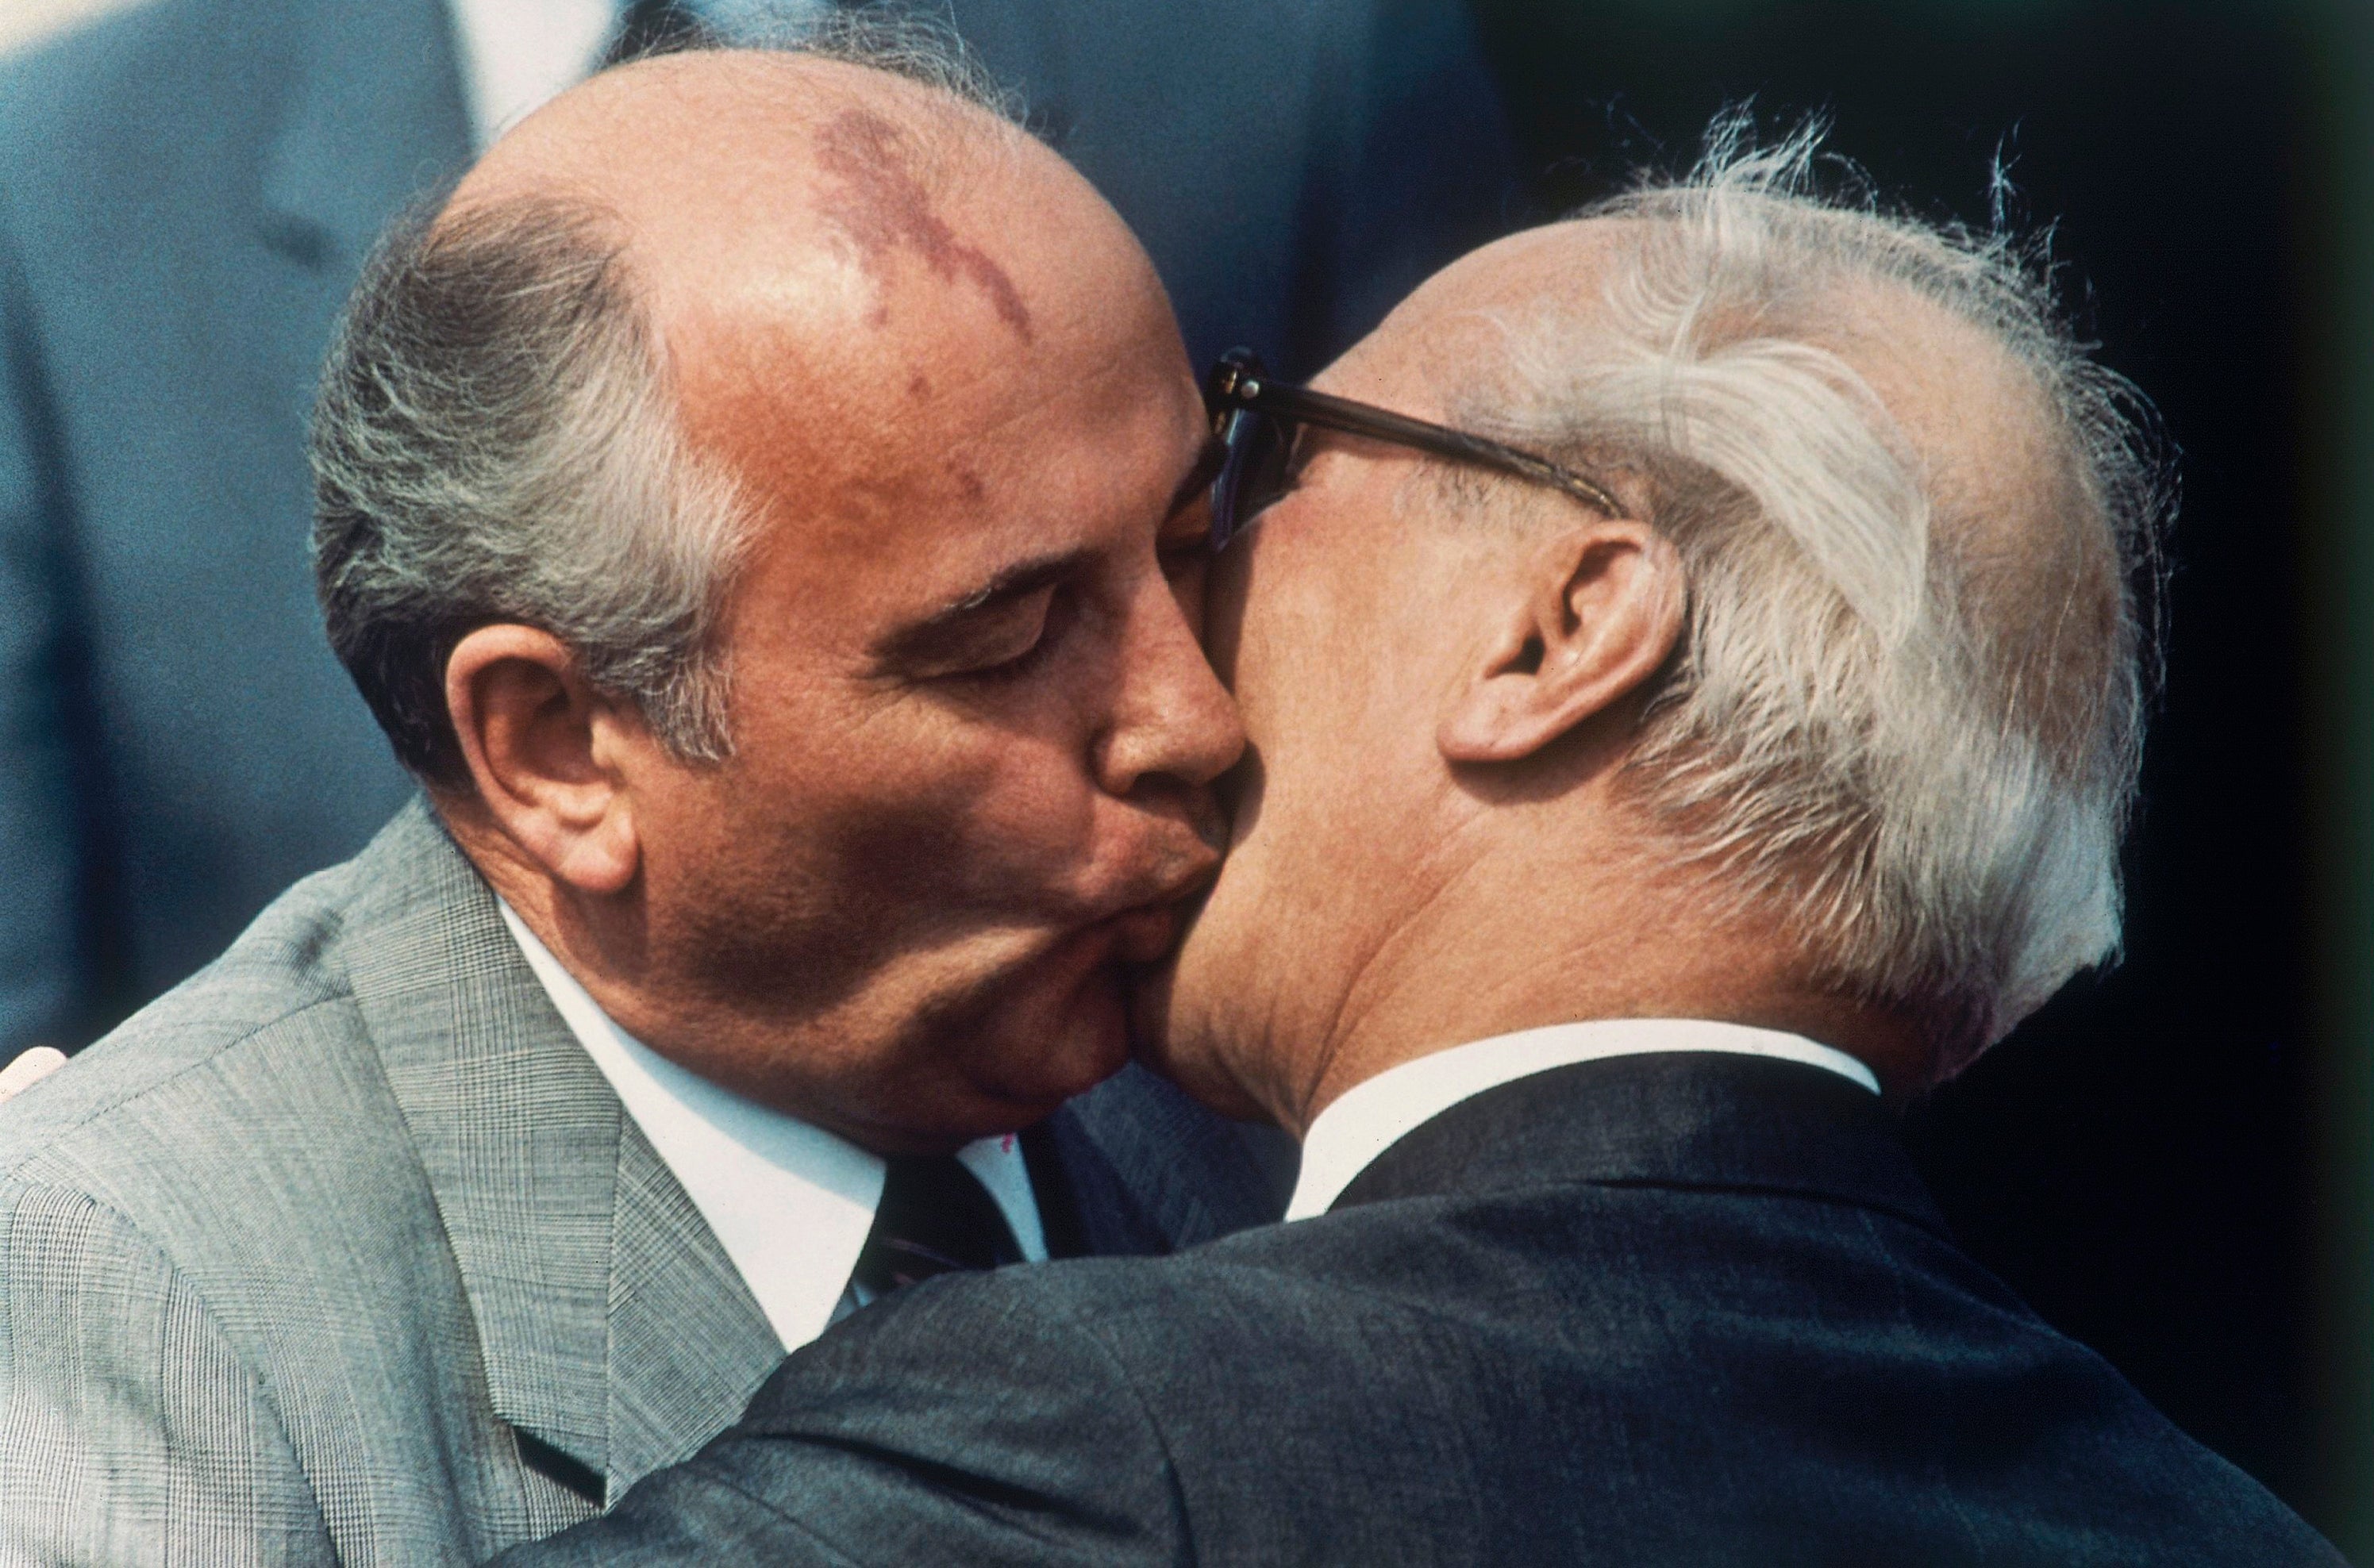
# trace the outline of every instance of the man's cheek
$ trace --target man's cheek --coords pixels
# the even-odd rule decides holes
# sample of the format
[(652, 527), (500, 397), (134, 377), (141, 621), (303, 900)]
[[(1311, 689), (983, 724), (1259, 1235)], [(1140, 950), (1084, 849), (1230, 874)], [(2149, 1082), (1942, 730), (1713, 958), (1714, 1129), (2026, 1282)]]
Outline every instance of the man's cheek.
[(969, 880), (987, 895), (1028, 895), (1039, 889), (1054, 894), (1082, 875), (1098, 852), (1098, 825), (1095, 794), (1082, 768), (1056, 766), (1004, 768), (995, 781), (963, 803), (967, 839), (974, 846)]
[(907, 885), (969, 907), (1026, 909), (1060, 897), (1095, 851), (1096, 806), (1085, 762), (1052, 743), (1007, 733), (997, 745), (972, 748), (971, 755), (945, 757), (934, 788), (911, 795), (888, 813), (873, 804), (873, 852), (888, 856)]

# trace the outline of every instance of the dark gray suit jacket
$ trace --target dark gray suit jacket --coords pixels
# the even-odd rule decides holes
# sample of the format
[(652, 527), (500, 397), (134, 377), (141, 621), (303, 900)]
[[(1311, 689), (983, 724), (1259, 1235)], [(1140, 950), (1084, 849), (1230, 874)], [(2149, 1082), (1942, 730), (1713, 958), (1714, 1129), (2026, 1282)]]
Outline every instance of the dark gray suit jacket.
[(518, 1568), (668, 1563), (1365, 1564), (1880, 1565), (2339, 1564), (2338, 1555), (2257, 1484), (2169, 1425), (2103, 1362), (2047, 1327), (1953, 1244), (1875, 1097), (1819, 1068), (1726, 1055), (1664, 1055), (1588, 1063), (1514, 1082), (1456, 1106), (1393, 1145), (1319, 1219), (1248, 1233), (1162, 1260), (1090, 1262), (933, 1281), (868, 1310), (791, 1359), (760, 1392), (745, 1422), (690, 1462), (640, 1483), (611, 1515), (503, 1559)]
[[(492, 894), (417, 802), (355, 860), (292, 888), (221, 960), (0, 1110), (0, 1564), (111, 1563), (279, 1564), (468, 1562), (570, 1523), (726, 1427), (781, 1355), (781, 1344), (713, 1235), (555, 1011), (500, 920)], [(1046, 1126), (1082, 1245), (1096, 1251), (1156, 1252), (1275, 1213), (1235, 1135), (1166, 1086), (1134, 1071), (1071, 1104)]]
[[(0, 1060), (38, 1039), (73, 1046), (211, 958), (291, 880), (354, 852), (409, 790), (321, 637), (306, 556), (311, 510), (301, 427), (331, 321), (382, 224), (468, 158), (469, 125), (441, 0), (152, 0), (0, 66)], [(1459, 0), (958, 0), (955, 15), (989, 68), (1026, 90), (1048, 129), (1146, 237), (1200, 357), (1248, 341), (1288, 369), (1309, 369), (1366, 328), (1420, 276), (1501, 222), (1511, 158), (1496, 101)]]

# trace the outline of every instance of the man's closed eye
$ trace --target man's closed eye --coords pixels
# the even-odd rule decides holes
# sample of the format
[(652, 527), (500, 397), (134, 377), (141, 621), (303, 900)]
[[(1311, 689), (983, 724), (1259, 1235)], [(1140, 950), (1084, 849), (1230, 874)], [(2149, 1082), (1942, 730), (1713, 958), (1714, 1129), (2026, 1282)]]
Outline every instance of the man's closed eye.
[(977, 638), (967, 638), (968, 646), (941, 678), (979, 681), (1009, 680), (1027, 673), (1057, 645), (1074, 616), (1074, 597), (1059, 586), (1050, 586), (1008, 605), (1000, 606)]

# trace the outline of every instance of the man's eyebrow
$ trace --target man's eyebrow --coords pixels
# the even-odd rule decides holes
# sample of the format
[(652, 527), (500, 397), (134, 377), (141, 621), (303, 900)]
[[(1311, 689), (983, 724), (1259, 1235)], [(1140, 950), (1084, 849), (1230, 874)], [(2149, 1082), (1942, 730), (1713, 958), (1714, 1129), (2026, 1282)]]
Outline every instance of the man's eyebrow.
[(924, 651), (935, 638), (981, 612), (993, 610), (1048, 588), (1078, 571), (1088, 552), (1076, 549), (1017, 562), (1003, 568), (984, 585), (880, 637), (875, 647), (876, 657), (891, 661), (905, 654)]
[(1189, 507), (1217, 480), (1227, 459), (1227, 447), (1216, 433), (1206, 436), (1193, 465), (1174, 492), (1165, 514), (1166, 518), (1176, 516)]

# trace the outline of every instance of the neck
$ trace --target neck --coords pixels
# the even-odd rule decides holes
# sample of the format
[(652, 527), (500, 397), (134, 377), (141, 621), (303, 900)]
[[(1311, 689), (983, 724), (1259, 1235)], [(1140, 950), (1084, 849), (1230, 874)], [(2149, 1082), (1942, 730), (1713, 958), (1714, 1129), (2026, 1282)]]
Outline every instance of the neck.
[[(1922, 1036), (1910, 1020), (1820, 990), (1801, 979), (1779, 930), (1723, 918), (1688, 890), (1595, 878), (1595, 888), (1529, 873), (1522, 886), (1493, 887), (1488, 878), (1469, 877), (1396, 925), (1347, 985), (1329, 1027), (1302, 1053), (1293, 1054), (1259, 1096), (1282, 1124), (1299, 1135), (1324, 1108), (1355, 1086), (1406, 1062), (1469, 1042), (1558, 1024), (1627, 1018), (1693, 1019), (1735, 1024), (1799, 1035), (1846, 1052), (1869, 1065), (1892, 1099), (1917, 1092), (1926, 1080)], [(1545, 903), (1587, 917), (1545, 919)]]
[(617, 896), (594, 897), (559, 879), (509, 836), (476, 798), (438, 797), (434, 802), (457, 845), (496, 895), (612, 1021), (641, 1043), (665, 1058), (749, 1097), (764, 1100), (752, 1087), (718, 1070), (718, 1062), (679, 1048), (678, 1037), (721, 1040), (733, 1035), (737, 1020), (687, 1018), (685, 1004), (654, 971), (639, 883)]
[(569, 895), (547, 870), (525, 854), (472, 794), (432, 792), (432, 803), (458, 848), (489, 886), (570, 972), (584, 983), (588, 968), (600, 969), (575, 950), (583, 944), (570, 938), (583, 923), (572, 917)]

